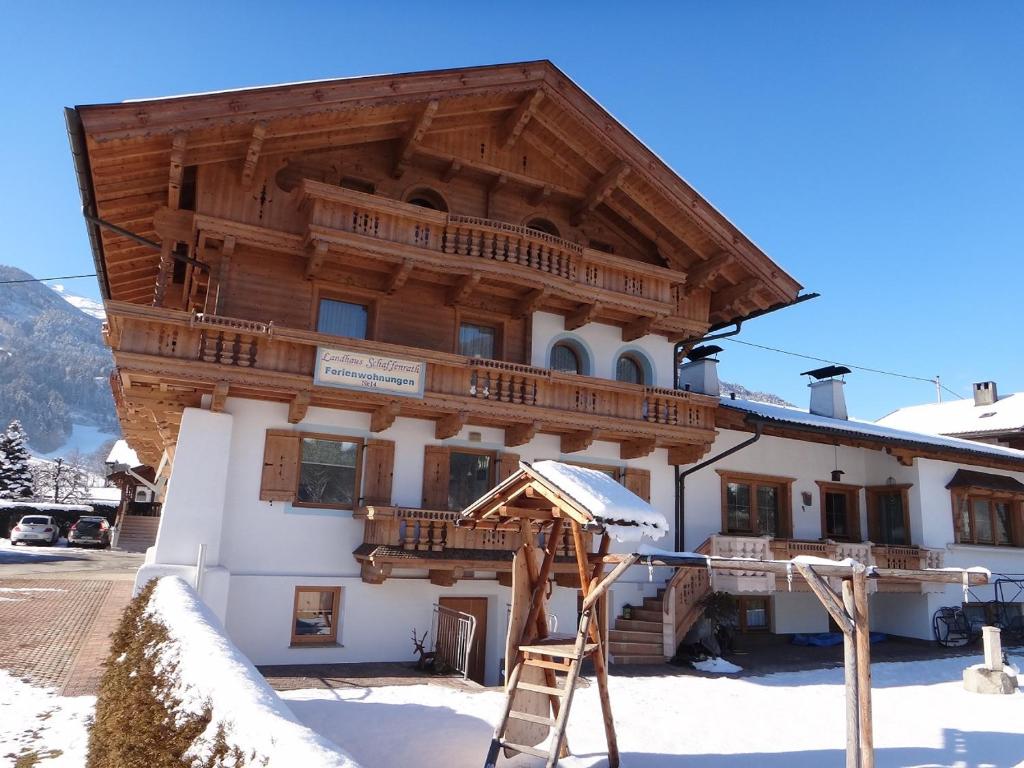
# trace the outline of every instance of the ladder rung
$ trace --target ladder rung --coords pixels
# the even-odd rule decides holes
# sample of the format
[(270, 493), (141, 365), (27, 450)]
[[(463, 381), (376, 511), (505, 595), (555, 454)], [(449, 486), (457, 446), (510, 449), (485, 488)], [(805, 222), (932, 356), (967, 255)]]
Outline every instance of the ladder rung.
[(528, 658), (523, 661), (525, 665), (557, 671), (566, 672), (570, 669), (571, 664), (568, 664), (540, 659)]
[(530, 746), (522, 745), (502, 740), (501, 742), (501, 746), (521, 753), (532, 755), (538, 757), (545, 758), (549, 757), (549, 752)]
[(553, 727), (557, 722), (552, 718), (514, 710), (509, 712), (509, 717), (528, 722)]
[(524, 682), (520, 682), (516, 688), (529, 691), (564, 697), (567, 691), (559, 688), (556, 688)]

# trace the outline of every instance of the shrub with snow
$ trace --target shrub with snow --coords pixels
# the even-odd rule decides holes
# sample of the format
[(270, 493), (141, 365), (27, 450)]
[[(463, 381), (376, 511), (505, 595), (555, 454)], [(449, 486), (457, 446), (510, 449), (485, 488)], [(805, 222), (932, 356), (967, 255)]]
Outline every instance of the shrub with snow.
[(33, 494), (33, 479), (30, 467), (26, 435), (19, 420), (14, 420), (0, 436), (0, 499), (17, 499), (29, 497)]

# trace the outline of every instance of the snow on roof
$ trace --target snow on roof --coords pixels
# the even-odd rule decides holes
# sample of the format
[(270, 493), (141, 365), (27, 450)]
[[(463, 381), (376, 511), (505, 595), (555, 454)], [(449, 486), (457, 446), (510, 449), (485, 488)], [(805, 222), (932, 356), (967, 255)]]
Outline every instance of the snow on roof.
[(880, 425), (917, 432), (945, 435), (994, 433), (1024, 430), (1024, 393), (1013, 393), (999, 398), (997, 402), (990, 405), (975, 405), (973, 398), (918, 405), (899, 409), (876, 421)]
[(816, 429), (833, 431), (877, 439), (900, 445), (923, 446), (1021, 462), (1024, 470), (1024, 451), (952, 437), (909, 431), (851, 418), (846, 420), (816, 415), (801, 409), (723, 397), (720, 404), (725, 408), (742, 411), (770, 420)]
[(661, 538), (668, 530), (668, 522), (664, 516), (605, 472), (545, 459), (528, 466), (536, 475), (568, 496), (593, 515), (594, 519), (604, 525), (608, 533), (619, 541), (639, 541), (644, 535), (654, 539)]
[(124, 439), (119, 439), (111, 449), (106, 459), (106, 463), (111, 464), (123, 464), (131, 467), (135, 467), (141, 464), (135, 451), (129, 447), (127, 443)]

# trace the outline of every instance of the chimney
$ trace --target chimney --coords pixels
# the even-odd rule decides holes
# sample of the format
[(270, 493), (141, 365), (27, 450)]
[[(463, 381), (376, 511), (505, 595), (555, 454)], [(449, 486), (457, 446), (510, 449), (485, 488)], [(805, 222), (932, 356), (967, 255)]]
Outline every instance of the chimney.
[(997, 387), (994, 381), (977, 382), (973, 386), (974, 402), (976, 406), (987, 406), (995, 404), (998, 400)]
[(689, 360), (678, 367), (678, 388), (685, 390), (717, 397), (720, 396), (720, 386), (717, 371), (718, 360), (710, 356), (719, 353), (723, 349), (713, 345), (694, 348), (687, 356)]
[(809, 410), (811, 414), (830, 418), (848, 420), (848, 415), (844, 391), (844, 381), (839, 376), (850, 373), (849, 369), (843, 366), (829, 366), (805, 372), (801, 374), (810, 376), (816, 379), (809, 384), (811, 390)]

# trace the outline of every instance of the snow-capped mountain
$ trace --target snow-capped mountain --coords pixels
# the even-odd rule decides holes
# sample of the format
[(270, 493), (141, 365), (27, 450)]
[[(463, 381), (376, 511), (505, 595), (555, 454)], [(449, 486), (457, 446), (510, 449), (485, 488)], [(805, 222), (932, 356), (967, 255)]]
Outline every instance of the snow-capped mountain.
[(105, 313), (102, 303), (89, 298), (76, 295), (68, 292), (63, 284), (50, 284), (49, 287), (56, 292), (66, 301), (89, 316), (102, 320), (106, 319)]

